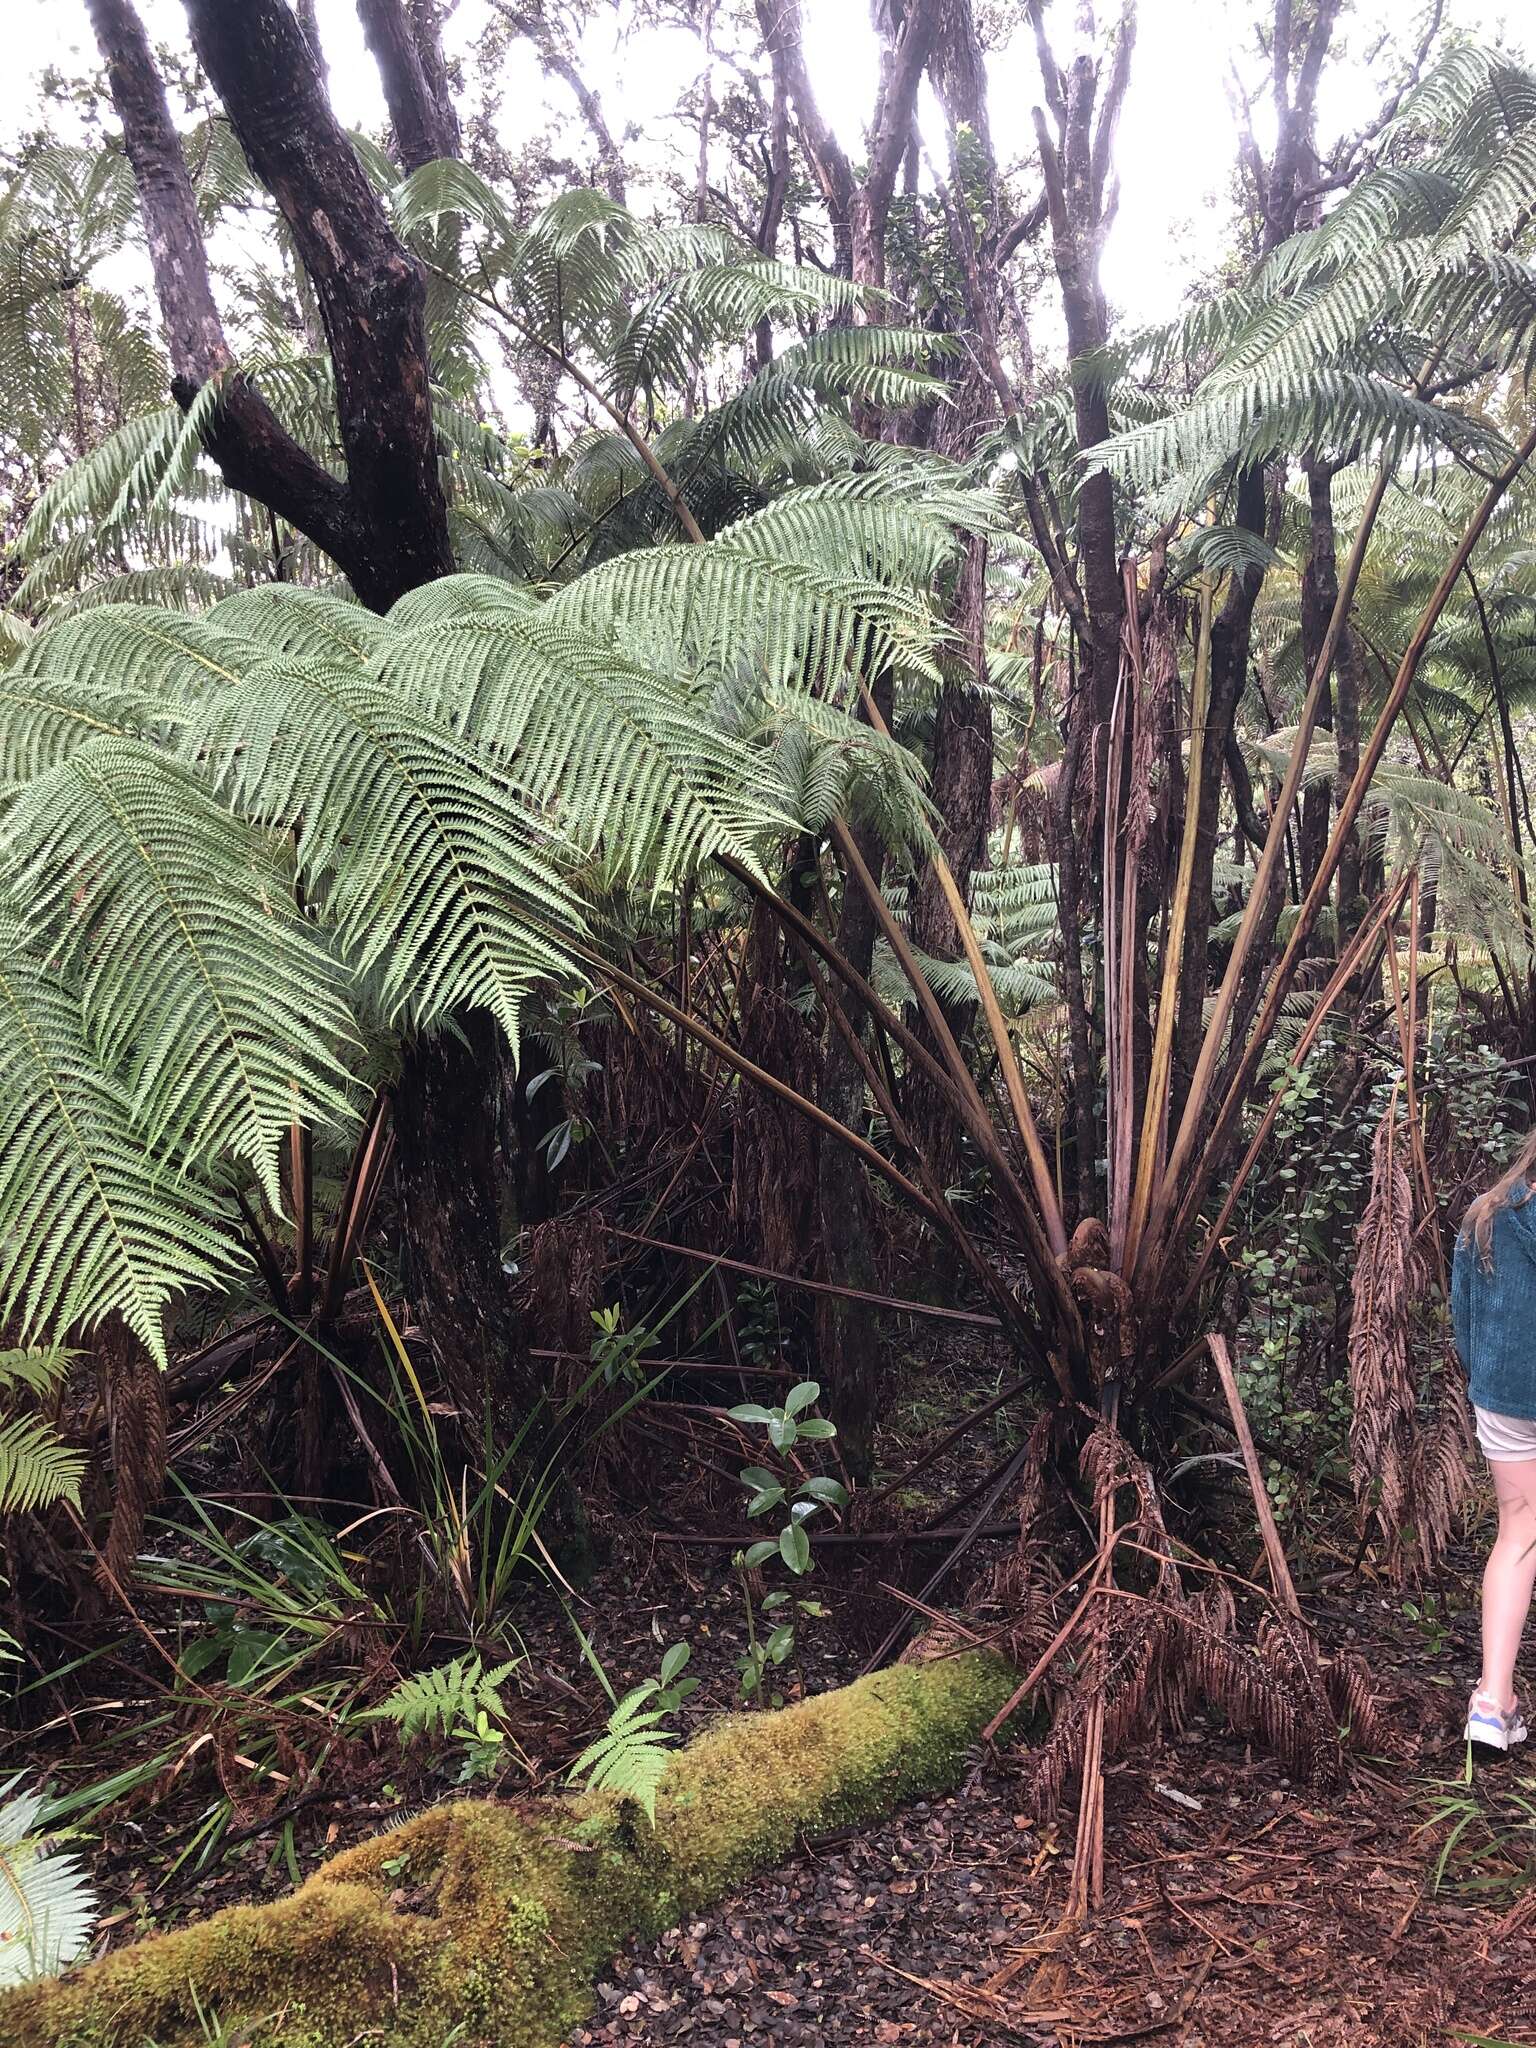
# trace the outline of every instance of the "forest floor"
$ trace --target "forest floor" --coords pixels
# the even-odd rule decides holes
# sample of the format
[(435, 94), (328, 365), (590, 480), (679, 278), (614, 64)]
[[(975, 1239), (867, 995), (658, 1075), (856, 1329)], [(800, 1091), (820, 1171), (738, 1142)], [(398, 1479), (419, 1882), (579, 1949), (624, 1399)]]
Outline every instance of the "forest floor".
[[(1179, 2048), (1419, 2048), (1451, 2042), (1536, 2048), (1536, 1757), (1491, 1761), (1467, 1783), (1459, 1722), (1476, 1660), (1476, 1547), (1449, 1559), (1437, 1595), (1412, 1601), (1345, 1568), (1303, 1589), (1306, 1609), (1325, 1644), (1364, 1652), (1383, 1700), (1379, 1756), (1352, 1755), (1344, 1784), (1331, 1793), (1289, 1782), (1276, 1762), (1195, 1713), (1182, 1733), (1138, 1747), (1106, 1768), (1105, 1902), (1086, 1925), (1061, 1935), (1075, 1824), (1070, 1787), (1057, 1821), (1042, 1824), (1025, 1781), (1025, 1754), (986, 1756), (956, 1795), (906, 1809), (882, 1826), (814, 1842), (710, 1913), (618, 1953), (598, 1984), (593, 2017), (570, 2036), (570, 2048), (687, 2042), (691, 2048), (752, 2048), (771, 2043), (946, 2048), (1167, 2041)], [(234, 1809), (216, 1854), (186, 1854), (243, 1763), (233, 1743), (200, 1737), (184, 1715), (184, 1760), (93, 1822), (93, 1870), (114, 1942), (243, 1900), (277, 1896), (326, 1857), (401, 1813), (454, 1794), (455, 1757), (401, 1753), (376, 1725), (345, 1737), (292, 1793)], [(729, 1544), (680, 1534), (734, 1527), (702, 1476), (677, 1469), (667, 1495), (597, 1520), (609, 1556), (583, 1596), (580, 1621), (615, 1690), (655, 1674), (666, 1645), (688, 1641), (700, 1687), (682, 1715), (689, 1729), (739, 1705), (736, 1665), (747, 1631)], [(810, 1589), (826, 1612), (803, 1624), (800, 1664), (779, 1674), (790, 1697), (853, 1678), (900, 1610), (880, 1582), (918, 1586), (941, 1551), (900, 1545), (826, 1550)], [(527, 1769), (503, 1780), (508, 1796), (557, 1787), (565, 1765), (600, 1720), (601, 1699), (567, 1620), (553, 1605), (530, 1605), (518, 1632), (536, 1682), (517, 1730)], [(51, 1726), (0, 1737), (0, 1772), (48, 1773), (67, 1790), (132, 1765), (132, 1751), (98, 1742), (132, 1684)], [(889, 1505), (904, 1520), (964, 1493), (1006, 1440), (980, 1431)], [(973, 1357), (902, 1417), (914, 1445), (986, 1390), (984, 1361)], [(975, 1561), (1002, 1555), (1008, 1540), (994, 1538)], [(125, 1674), (133, 1640), (111, 1661)]]
[(984, 2048), (1017, 2041), (1050, 2048), (1162, 2038), (1184, 2048), (1401, 2048), (1443, 2043), (1536, 2044), (1536, 1887), (1536, 1784), (1536, 1759), (1481, 1764), (1468, 1786), (1460, 1732), (1473, 1614), (1426, 1626), (1387, 1596), (1309, 1599), (1323, 1638), (1366, 1648), (1385, 1696), (1390, 1758), (1353, 1758), (1346, 1784), (1327, 1796), (1285, 1780), (1274, 1763), (1194, 1716), (1182, 1736), (1143, 1749), (1106, 1770), (1105, 1904), (1086, 1926), (1059, 1937), (1072, 1856), (1070, 1797), (1056, 1826), (1038, 1826), (1007, 1756), (977, 1767), (962, 1791), (847, 1838), (805, 1844), (797, 1858), (704, 1917), (623, 1951), (598, 1986), (599, 2013), (571, 2036), (572, 2045), (689, 2043), (694, 2048), (750, 2048), (759, 2043), (892, 2044), (892, 2048)]

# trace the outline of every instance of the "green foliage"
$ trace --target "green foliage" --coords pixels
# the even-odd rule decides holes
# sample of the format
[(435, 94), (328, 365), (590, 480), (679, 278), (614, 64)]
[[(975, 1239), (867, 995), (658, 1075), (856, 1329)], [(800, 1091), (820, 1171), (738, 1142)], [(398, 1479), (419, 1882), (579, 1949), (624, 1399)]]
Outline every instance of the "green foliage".
[[(38, 1510), (63, 1501), (79, 1506), (79, 1490), (86, 1463), (84, 1454), (68, 1446), (47, 1417), (23, 1407), (12, 1412), (17, 1395), (39, 1403), (61, 1385), (68, 1371), (71, 1354), (58, 1347), (0, 1350), (0, 1516)], [(0, 1664), (13, 1663), (19, 1659), (19, 1647), (8, 1632), (0, 1628)]]
[[(196, 620), (138, 605), (98, 606), (31, 638), (7, 671), (0, 701), (0, 876), (17, 903), (0, 934), (0, 1207), (19, 1222), (0, 1246), (0, 1302), (31, 1334), (90, 1325), (114, 1309), (159, 1359), (166, 1306), (184, 1287), (218, 1283), (242, 1261), (229, 1185), (250, 1174), (279, 1212), (278, 1151), (291, 1119), (347, 1125), (362, 1072), (388, 1054), (388, 1034), (445, 1029), (466, 1008), (488, 1009), (514, 1041), (528, 993), (574, 985), (599, 907), (617, 890), (670, 891), (718, 852), (757, 866), (760, 848), (801, 826), (794, 800), (809, 790), (822, 807), (871, 784), (866, 730), (824, 701), (828, 681), (875, 659), (931, 671), (940, 629), (926, 590), (952, 549), (953, 496), (914, 497), (893, 478), (794, 494), (700, 548), (650, 550), (583, 575), (547, 600), (488, 577), (450, 577), (405, 599), (387, 621), (324, 594), (283, 585), (236, 594)], [(924, 830), (908, 769), (875, 777), (910, 835)]]
[(698, 1681), (681, 1677), (690, 1658), (689, 1645), (677, 1644), (665, 1651), (658, 1678), (643, 1681), (616, 1701), (601, 1735), (580, 1754), (570, 1768), (569, 1780), (594, 1792), (605, 1792), (639, 1803), (654, 1828), (657, 1795), (667, 1771), (676, 1734), (662, 1725), (697, 1687)]
[(155, 1357), (164, 1360), (163, 1314), (171, 1296), (190, 1286), (216, 1284), (237, 1265), (231, 1207), (217, 1190), (147, 1152), (132, 1100), (123, 1081), (102, 1066), (90, 1042), (79, 992), (21, 943), (16, 921), (0, 921), (0, 1212), (8, 1221), (0, 1246), (0, 1297), (28, 1333), (70, 1330), (118, 1312)]
[[(1316, 228), (1291, 237), (1248, 283), (1204, 301), (1187, 317), (1081, 369), (1111, 386), (1141, 365), (1155, 382), (1176, 370), (1197, 379), (1191, 398), (1122, 429), (1093, 453), (1093, 461), (1140, 491), (1153, 515), (1202, 505), (1240, 468), (1301, 450), (1396, 463), (1444, 452), (1485, 465), (1505, 448), (1499, 422), (1481, 399), (1501, 373), (1527, 378), (1536, 359), (1536, 295), (1529, 284), (1530, 194), (1536, 154), (1536, 77), (1493, 51), (1452, 49), (1406, 100), (1377, 152), (1377, 164), (1349, 188)], [(1470, 386), (1466, 399), (1434, 403), (1412, 384), (1420, 363), (1432, 354), (1435, 378)], [(1222, 542), (1202, 540), (1196, 557), (1204, 567), (1242, 566)]]
[(278, 1150), (296, 1113), (321, 1124), (351, 1115), (338, 1049), (356, 1038), (338, 972), (319, 930), (295, 904), (293, 870), (280, 843), (219, 803), (191, 770), (133, 739), (94, 741), (21, 789), (7, 817), (17, 894), (26, 904), (22, 938), (79, 991), (84, 1028), (103, 1067), (122, 1078), (148, 1148), (170, 1151), (193, 1167), (226, 1157), (247, 1163), (279, 1211)]
[(0, 1786), (0, 1992), (16, 1985), (54, 1976), (85, 1949), (100, 1910), (80, 1858), (62, 1850), (42, 1830), (49, 1816), (49, 1802), (42, 1794), (18, 1792), (18, 1778)]
[(465, 1726), (474, 1728), (483, 1716), (499, 1721), (506, 1719), (501, 1688), (525, 1660), (519, 1656), (487, 1669), (478, 1653), (415, 1674), (401, 1683), (371, 1713), (396, 1724), (403, 1740), (410, 1741), (426, 1735), (449, 1736)]
[(812, 1540), (807, 1524), (824, 1508), (843, 1508), (849, 1496), (840, 1481), (828, 1475), (799, 1476), (799, 1460), (792, 1457), (798, 1444), (829, 1441), (837, 1435), (834, 1423), (805, 1413), (819, 1401), (820, 1387), (816, 1381), (802, 1381), (792, 1387), (779, 1408), (743, 1403), (727, 1411), (734, 1422), (763, 1427), (777, 1465), (743, 1467), (739, 1477), (749, 1496), (746, 1511), (750, 1519), (784, 1508), (787, 1517), (775, 1540), (762, 1539), (737, 1552), (733, 1560), (742, 1584), (748, 1627), (748, 1645), (739, 1663), (743, 1695), (759, 1697), (769, 1671), (785, 1664), (796, 1653), (797, 1615), (814, 1619), (825, 1611), (818, 1604), (775, 1589), (762, 1598), (759, 1611), (772, 1622), (767, 1634), (759, 1634), (750, 1574), (777, 1560), (798, 1580), (814, 1569)]

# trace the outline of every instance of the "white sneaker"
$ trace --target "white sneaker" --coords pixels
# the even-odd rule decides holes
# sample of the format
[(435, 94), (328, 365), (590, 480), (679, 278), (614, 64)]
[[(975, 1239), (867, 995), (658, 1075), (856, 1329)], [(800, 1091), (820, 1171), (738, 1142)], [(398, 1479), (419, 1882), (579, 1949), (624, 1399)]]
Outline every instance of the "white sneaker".
[(1476, 1691), (1470, 1700), (1464, 1734), (1466, 1741), (1504, 1752), (1528, 1738), (1528, 1731), (1518, 1700), (1506, 1714), (1490, 1696)]

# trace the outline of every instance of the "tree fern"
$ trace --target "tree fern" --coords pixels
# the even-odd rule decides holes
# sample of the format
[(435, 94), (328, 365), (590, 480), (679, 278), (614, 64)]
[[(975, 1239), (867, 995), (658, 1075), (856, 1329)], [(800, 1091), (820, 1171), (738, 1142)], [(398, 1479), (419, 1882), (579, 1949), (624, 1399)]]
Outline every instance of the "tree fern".
[(1536, 357), (1536, 289), (1529, 266), (1531, 192), (1536, 185), (1536, 75), (1491, 54), (1455, 51), (1411, 94), (1380, 147), (1383, 159), (1347, 192), (1316, 227), (1284, 242), (1254, 278), (1164, 329), (1106, 357), (1094, 373), (1113, 382), (1141, 360), (1154, 377), (1181, 363), (1204, 374), (1191, 398), (1166, 416), (1117, 433), (1092, 456), (1132, 485), (1166, 487), (1156, 506), (1197, 503), (1228, 468), (1306, 447), (1344, 455), (1360, 447), (1391, 463), (1446, 447), (1463, 456), (1494, 455), (1501, 437), (1473, 400), (1431, 405), (1409, 387), (1418, 363), (1433, 353), (1438, 374), (1467, 368), (1528, 374)]
[(944, 647), (934, 588), (954, 554), (956, 524), (987, 530), (997, 508), (942, 467), (878, 461), (872, 475), (811, 486), (736, 521), (704, 547), (643, 549), (588, 570), (548, 597), (498, 578), (454, 576), (414, 593), (382, 620), (337, 595), (280, 586), (235, 593), (198, 618), (141, 605), (97, 606), (31, 637), (0, 678), (0, 875), (16, 896), (0, 956), (0, 1305), (29, 1333), (63, 1334), (117, 1312), (160, 1359), (165, 1306), (178, 1291), (222, 1280), (241, 1258), (224, 1186), (250, 1173), (279, 1204), (278, 1152), (290, 1121), (345, 1117), (349, 1074), (381, 1059), (380, 1029), (416, 1034), (483, 1007), (514, 1037), (527, 993), (565, 983), (619, 896), (674, 887), (717, 852), (757, 866), (766, 847), (833, 815), (876, 816), (889, 839), (922, 848), (928, 832), (918, 770), (905, 752), (846, 714), (858, 677), (881, 665), (936, 682)]
[(49, 966), (22, 948), (12, 912), (8, 932), (0, 927), (0, 1213), (7, 1227), (0, 1239), (0, 1307), (28, 1333), (88, 1326), (117, 1311), (158, 1361), (165, 1361), (163, 1318), (168, 1299), (188, 1286), (216, 1283), (242, 1262), (230, 1208), (211, 1186), (148, 1154), (125, 1091), (102, 1067), (91, 1046), (77, 998)]
[(755, 843), (768, 828), (791, 829), (791, 818), (774, 808), (771, 786), (752, 750), (714, 724), (707, 705), (692, 702), (665, 678), (563, 625), (552, 608), (496, 602), (465, 610), (461, 590), (438, 585), (419, 595), (408, 616), (420, 621), (437, 608), (443, 624), (418, 623), (373, 664), (379, 681), (435, 713), (510, 765), (576, 845), (591, 850), (607, 886), (659, 885), (718, 850), (755, 863)]
[(248, 672), (239, 691), (217, 694), (203, 706), (192, 743), (220, 791), (250, 819), (296, 833), (298, 877), (330, 925), (351, 970), (372, 985), (385, 1018), (422, 1029), (458, 1006), (485, 1008), (497, 1017), (515, 1043), (521, 1002), (532, 984), (570, 969), (556, 934), (581, 932), (584, 921), (576, 898), (559, 873), (563, 860), (557, 839), (516, 784), (481, 749), (353, 665), (280, 658)]

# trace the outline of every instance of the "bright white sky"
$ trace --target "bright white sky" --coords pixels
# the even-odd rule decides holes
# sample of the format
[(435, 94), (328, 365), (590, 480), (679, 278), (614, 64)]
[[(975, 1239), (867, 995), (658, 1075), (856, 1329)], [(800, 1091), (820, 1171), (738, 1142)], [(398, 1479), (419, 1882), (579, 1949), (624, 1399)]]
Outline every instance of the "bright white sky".
[[(1225, 82), (1234, 58), (1250, 81), (1257, 74), (1249, 28), (1256, 0), (1142, 0), (1135, 65), (1120, 135), (1122, 204), (1104, 265), (1105, 288), (1123, 315), (1135, 324), (1172, 315), (1191, 279), (1217, 256), (1236, 142)], [(651, 30), (615, 43), (615, 18), (600, 16), (582, 51), (584, 71), (599, 90), (614, 134), (631, 124), (640, 132), (632, 154), (643, 164), (647, 137), (662, 137), (679, 93), (703, 65), (702, 47), (689, 30)], [(0, 75), (0, 135), (15, 135), (35, 112), (37, 75), (50, 62), (74, 73), (96, 62), (84, 0), (8, 0), (8, 59)], [(875, 64), (865, 0), (804, 0), (808, 55), (822, 107), (851, 151), (858, 153), (873, 97)], [(1330, 62), (1320, 103), (1320, 133), (1325, 143), (1367, 121), (1383, 96), (1383, 79), (1372, 75), (1368, 52), (1379, 31), (1389, 21), (1404, 39), (1421, 15), (1420, 0), (1356, 0), (1339, 61)], [(335, 105), (347, 125), (379, 129), (385, 117), (376, 72), (365, 51), (352, 0), (317, 0)], [(546, 85), (527, 46), (515, 47), (504, 102), (509, 147), (552, 125), (585, 157), (588, 148), (573, 131), (570, 96), (558, 80)], [(1038, 78), (1031, 42), (1021, 33), (991, 60), (991, 112), (996, 143), (1004, 159), (1027, 149)], [(1447, 21), (1468, 36), (1530, 47), (1536, 36), (1518, 28), (1530, 0), (1448, 0)], [(486, 19), (483, 0), (461, 0), (447, 30), (450, 54), (470, 53)], [(156, 40), (185, 42), (185, 21), (177, 0), (142, 0), (142, 11)]]

